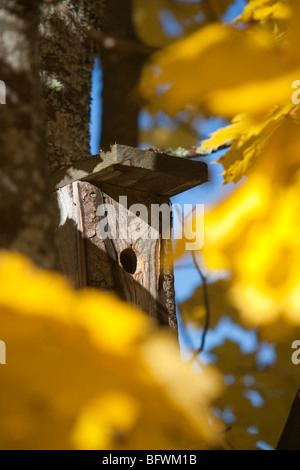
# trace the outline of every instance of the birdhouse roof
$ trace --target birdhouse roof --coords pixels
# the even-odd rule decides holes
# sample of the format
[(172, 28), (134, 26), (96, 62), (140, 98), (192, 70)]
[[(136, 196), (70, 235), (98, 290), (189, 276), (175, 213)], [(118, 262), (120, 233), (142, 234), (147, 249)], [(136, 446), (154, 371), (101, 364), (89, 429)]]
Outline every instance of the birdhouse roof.
[(91, 182), (95, 184), (103, 182), (110, 184), (128, 188), (136, 189), (163, 196), (171, 197), (208, 181), (208, 171), (207, 166), (204, 162), (200, 162), (156, 152), (150, 149), (142, 150), (122, 145), (114, 144), (109, 152), (102, 152), (97, 156), (92, 156), (83, 160), (75, 162), (71, 165), (65, 167), (54, 174), (52, 183), (54, 189), (58, 189), (66, 185), (79, 180)]

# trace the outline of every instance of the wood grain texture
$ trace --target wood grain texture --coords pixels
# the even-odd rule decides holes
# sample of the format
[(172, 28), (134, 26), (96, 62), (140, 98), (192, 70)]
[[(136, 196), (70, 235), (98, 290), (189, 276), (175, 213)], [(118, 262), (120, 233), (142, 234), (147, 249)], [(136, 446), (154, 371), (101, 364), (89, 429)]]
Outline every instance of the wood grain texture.
[[(131, 303), (145, 312), (159, 325), (167, 325), (177, 330), (174, 288), (173, 268), (165, 261), (171, 258), (172, 248), (171, 240), (162, 239), (161, 224), (151, 220), (151, 204), (170, 204), (168, 199), (141, 191), (102, 183), (100, 187), (88, 182), (78, 181), (57, 190), (57, 194), (61, 215), (60, 227), (58, 231), (62, 270), (73, 282), (77, 288), (88, 286), (116, 293), (123, 300)], [(105, 219), (105, 228), (115, 226), (116, 230), (112, 238), (102, 239), (99, 222)], [(129, 208), (135, 203), (143, 204), (148, 214), (130, 212)], [(127, 196), (127, 207), (119, 203), (119, 196)], [(109, 205), (112, 210), (105, 212), (104, 204)], [(99, 210), (99, 206), (103, 207), (102, 216)], [(127, 225), (127, 234), (123, 231)], [(113, 210), (118, 217), (114, 217)]]
[(91, 157), (75, 163), (68, 167), (62, 169), (53, 175), (52, 184), (53, 189), (58, 189), (77, 180), (82, 180), (97, 183), (103, 182), (127, 188), (135, 189), (158, 195), (170, 197), (204, 183), (208, 181), (208, 174), (207, 165), (202, 162), (189, 160), (154, 152), (149, 150), (141, 150), (117, 144), (112, 147), (110, 152), (103, 152), (98, 156)]

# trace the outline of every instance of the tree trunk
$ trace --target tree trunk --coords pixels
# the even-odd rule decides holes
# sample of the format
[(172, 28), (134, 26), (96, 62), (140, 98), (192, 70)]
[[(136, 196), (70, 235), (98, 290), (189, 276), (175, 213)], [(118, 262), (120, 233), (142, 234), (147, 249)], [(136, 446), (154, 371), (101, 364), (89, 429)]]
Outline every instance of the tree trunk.
[(67, 163), (82, 159), (90, 155), (89, 140), (90, 105), (91, 97), (91, 76), (93, 68), (96, 46), (95, 41), (89, 37), (88, 31), (92, 30), (96, 32), (101, 30), (104, 8), (104, 0), (91, 1), (87, 0), (63, 0), (56, 8), (45, 2), (43, 3), (40, 30), (40, 46), (42, 70), (42, 77), (46, 107), (48, 151), (48, 158), (51, 169), (56, 170)]
[(0, 105), (0, 123), (1, 127), (0, 142), (1, 156), (0, 179), (0, 248), (18, 251), (28, 256), (37, 264), (46, 268), (57, 268), (56, 249), (54, 239), (54, 208), (48, 185), (48, 174), (68, 162), (89, 156), (89, 132), (91, 76), (93, 66), (95, 46), (85, 33), (89, 29), (100, 29), (104, 7), (104, 0), (92, 2), (85, 0), (77, 0), (58, 2), (17, 0), (13, 2), (0, 2), (0, 79), (6, 84), (6, 104)]
[(49, 195), (47, 184), (47, 169), (44, 121), (42, 115), (42, 97), (39, 74), (38, 32), (39, 10), (39, 1), (17, 0), (13, 2), (0, 2), (0, 79), (6, 83), (6, 104), (0, 105), (0, 124), (1, 128), (0, 139), (1, 158), (0, 177), (0, 248), (18, 251), (31, 257), (33, 261), (44, 267), (49, 268), (53, 267), (55, 263), (55, 253), (53, 241), (53, 229), (50, 216)]
[[(103, 119), (101, 145), (104, 149), (109, 150), (111, 145), (116, 143), (133, 147), (137, 147), (138, 143), (138, 117), (140, 109), (142, 105), (137, 91), (142, 67), (146, 60), (150, 54), (151, 50), (143, 49), (135, 33), (132, 21), (132, 17), (131, 0), (110, 0), (107, 4), (105, 15), (105, 19), (103, 27), (104, 33), (116, 40), (116, 46), (112, 48), (103, 49), (101, 53), (104, 86), (103, 95)], [(133, 46), (126, 51), (122, 47), (122, 41), (129, 41)]]

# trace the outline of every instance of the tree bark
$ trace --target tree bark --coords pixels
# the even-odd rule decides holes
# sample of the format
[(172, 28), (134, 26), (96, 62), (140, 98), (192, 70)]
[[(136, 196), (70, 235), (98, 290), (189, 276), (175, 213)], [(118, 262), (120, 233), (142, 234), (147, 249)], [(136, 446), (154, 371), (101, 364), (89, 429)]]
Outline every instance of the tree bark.
[(137, 147), (138, 143), (138, 118), (139, 112), (142, 106), (141, 100), (138, 94), (138, 84), (142, 67), (151, 52), (139, 47), (141, 44), (135, 33), (132, 21), (132, 9), (131, 0), (110, 0), (107, 4), (105, 15), (105, 19), (103, 27), (104, 33), (118, 41), (129, 41), (133, 44), (136, 43), (137, 47), (127, 51), (121, 48), (103, 48), (101, 52), (101, 57), (103, 72), (103, 119), (101, 145), (104, 149), (109, 150), (111, 145), (116, 143), (133, 147)]
[[(91, 75), (93, 66), (95, 47), (94, 42), (84, 34), (83, 30), (100, 29), (103, 16), (104, 0), (92, 2), (85, 0), (77, 0), (58, 2), (35, 0), (16, 0), (12, 2), (0, 1), (0, 79), (6, 84), (6, 104), (0, 105), (0, 156), (1, 160), (0, 175), (0, 248), (18, 251), (28, 256), (37, 264), (45, 268), (56, 268), (57, 264), (54, 231), (54, 207), (48, 184), (48, 174), (66, 163), (89, 156), (89, 134)], [(72, 16), (83, 29), (78, 28), (72, 20)]]
[(38, 32), (39, 10), (40, 1), (18, 0), (11, 2), (0, 2), (0, 79), (6, 83), (6, 104), (0, 105), (0, 150), (1, 154), (0, 181), (0, 248), (18, 251), (31, 257), (33, 261), (44, 267), (49, 268), (53, 267), (55, 263), (55, 254), (53, 240), (53, 228), (50, 215), (49, 196), (47, 184), (47, 171), (45, 136), (45, 129), (43, 117), (42, 100), (39, 71)]
[(88, 0), (64, 0), (54, 7), (44, 0), (40, 26), (40, 48), (42, 69), (41, 74), (44, 87), (44, 94), (46, 105), (48, 156), (49, 163), (52, 170), (56, 170), (66, 163), (82, 159), (90, 155), (89, 141), (90, 137), (89, 133), (91, 90), (91, 77), (97, 45), (87, 34), (88, 30), (101, 31), (105, 0), (92, 1)]

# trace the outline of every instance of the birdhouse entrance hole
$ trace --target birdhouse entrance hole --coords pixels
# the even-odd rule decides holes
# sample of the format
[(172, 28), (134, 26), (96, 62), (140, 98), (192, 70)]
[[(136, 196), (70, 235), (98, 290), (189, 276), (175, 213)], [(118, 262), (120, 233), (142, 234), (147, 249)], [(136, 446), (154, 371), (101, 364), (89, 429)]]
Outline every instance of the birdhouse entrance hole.
[(120, 260), (121, 264), (126, 272), (133, 274), (136, 272), (137, 264), (137, 257), (133, 249), (132, 248), (128, 248), (124, 250), (123, 250), (120, 255)]

